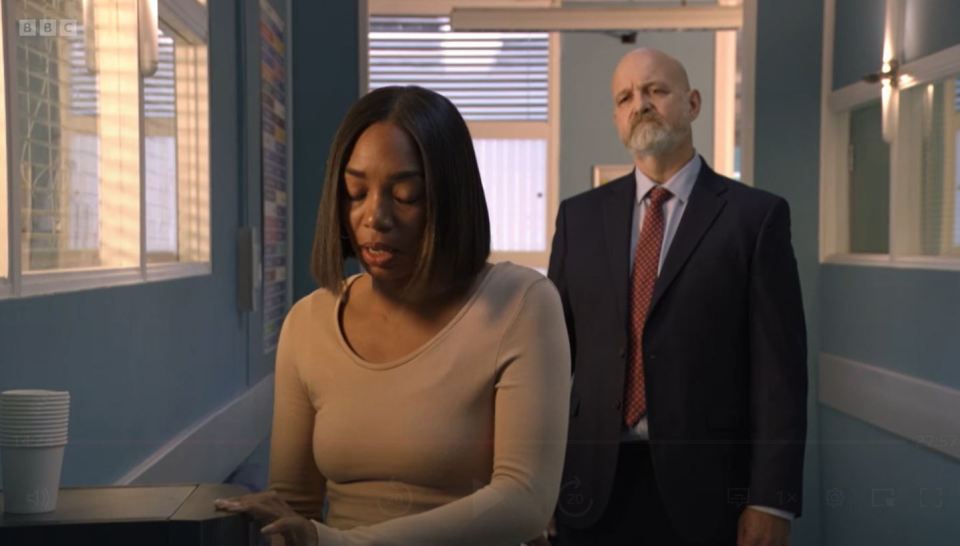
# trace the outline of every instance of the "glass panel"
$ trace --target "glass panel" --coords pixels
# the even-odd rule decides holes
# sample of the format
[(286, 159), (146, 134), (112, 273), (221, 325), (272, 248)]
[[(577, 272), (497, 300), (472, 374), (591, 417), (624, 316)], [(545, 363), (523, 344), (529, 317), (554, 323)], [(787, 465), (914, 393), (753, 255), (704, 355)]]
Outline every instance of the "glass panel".
[(881, 103), (876, 101), (854, 110), (850, 113), (850, 196), (849, 253), (877, 253), (884, 254), (889, 252), (890, 182), (890, 156), (889, 145), (882, 139), (881, 124)]
[(143, 78), (144, 119), (146, 250), (148, 263), (208, 261), (209, 257), (208, 147), (206, 46), (190, 42), (165, 25), (160, 25), (158, 67), (154, 74)]
[(0, 2), (0, 128), (4, 128), (0, 132), (0, 280), (9, 276), (8, 221), (8, 177), (6, 129), (7, 125), (6, 106), (7, 90), (4, 57), (6, 35), (4, 22), (6, 9)]
[(143, 79), (144, 133), (146, 245), (147, 262), (176, 261), (178, 252), (177, 237), (177, 166), (175, 58), (176, 42), (170, 33), (161, 28), (159, 33), (158, 66), (156, 73)]
[(549, 53), (549, 34), (540, 32), (451, 32), (448, 16), (370, 16), (369, 63), (370, 89), (393, 85), (418, 85), (441, 93), (453, 102), (466, 120), (473, 121), (547, 121)]
[(21, 242), (22, 266), (24, 273), (75, 268), (136, 266), (139, 261), (139, 129), (137, 121), (137, 35), (135, 3), (106, 0), (91, 0), (86, 14), (82, 0), (19, 0), (5, 4), (17, 22), (18, 34), (15, 44), (16, 131), (18, 148), (14, 152), (21, 193)]
[(474, 144), (481, 174), (491, 223), (491, 245), (493, 251), (546, 251), (546, 223), (547, 139), (475, 139)]
[(912, 98), (922, 100), (923, 106), (922, 169), (920, 195), (920, 255), (939, 255), (960, 254), (960, 215), (958, 211), (960, 184), (960, 169), (957, 162), (960, 157), (960, 90), (956, 76), (943, 81), (915, 87), (908, 91)]

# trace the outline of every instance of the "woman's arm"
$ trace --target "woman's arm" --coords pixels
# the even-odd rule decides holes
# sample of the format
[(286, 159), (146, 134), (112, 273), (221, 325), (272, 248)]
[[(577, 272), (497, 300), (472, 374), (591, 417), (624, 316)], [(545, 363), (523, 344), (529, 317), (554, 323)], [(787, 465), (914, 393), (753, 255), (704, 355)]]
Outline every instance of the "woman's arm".
[(308, 518), (322, 520), (326, 485), (326, 480), (317, 467), (314, 459), (312, 446), (315, 412), (307, 390), (301, 379), (297, 366), (297, 358), (302, 351), (298, 344), (297, 330), (304, 328), (308, 299), (290, 311), (281, 331), (276, 361), (274, 409), (270, 453), (269, 486), (298, 513)]
[(346, 531), (336, 530), (317, 523), (320, 545), (359, 545), (478, 546), (515, 545), (542, 532), (554, 510), (559, 491), (566, 440), (569, 398), (570, 356), (560, 299), (552, 283), (545, 278), (530, 284), (516, 315), (506, 330), (498, 351), (495, 389), (494, 450), (493, 470), (490, 483), (470, 495), (428, 511)]

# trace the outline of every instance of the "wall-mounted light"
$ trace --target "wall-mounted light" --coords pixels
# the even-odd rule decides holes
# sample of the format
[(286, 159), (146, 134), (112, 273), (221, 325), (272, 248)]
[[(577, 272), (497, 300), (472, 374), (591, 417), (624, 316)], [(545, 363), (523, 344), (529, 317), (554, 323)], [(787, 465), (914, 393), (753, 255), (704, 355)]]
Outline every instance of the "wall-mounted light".
[(96, 50), (96, 37), (94, 11), (94, 0), (83, 0), (82, 5), (82, 10), (85, 56), (85, 62), (88, 72), (92, 74), (97, 73), (98, 68)]
[(885, 11), (885, 27), (881, 71), (865, 76), (864, 80), (870, 83), (880, 83), (881, 87), (882, 117), (882, 133), (884, 141), (891, 143), (895, 140), (897, 132), (899, 116), (899, 96), (901, 84), (910, 79), (909, 75), (899, 74), (899, 68), (900, 64), (898, 58), (902, 50), (903, 34), (904, 4), (903, 0), (886, 0)]
[(138, 0), (139, 55), (141, 75), (147, 77), (155, 74), (159, 64), (159, 25), (157, 0)]

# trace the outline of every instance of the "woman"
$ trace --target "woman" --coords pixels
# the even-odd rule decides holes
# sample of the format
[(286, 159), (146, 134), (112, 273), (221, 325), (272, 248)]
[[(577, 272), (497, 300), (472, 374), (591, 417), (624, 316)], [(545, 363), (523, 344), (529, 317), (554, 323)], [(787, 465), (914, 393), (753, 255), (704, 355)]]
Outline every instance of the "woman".
[[(216, 502), (219, 508), (247, 513), (265, 525), (265, 534), (283, 534), (289, 543), (311, 545), (515, 545), (543, 532), (556, 504), (565, 446), (569, 397), (570, 357), (560, 300), (551, 282), (534, 271), (508, 263), (488, 264), (490, 228), (479, 172), (468, 128), (454, 106), (440, 95), (414, 86), (371, 91), (350, 110), (338, 131), (328, 163), (313, 251), (313, 271), (320, 288), (294, 305), (283, 326), (277, 358), (269, 492)], [(356, 255), (365, 272), (342, 280), (343, 260)]]

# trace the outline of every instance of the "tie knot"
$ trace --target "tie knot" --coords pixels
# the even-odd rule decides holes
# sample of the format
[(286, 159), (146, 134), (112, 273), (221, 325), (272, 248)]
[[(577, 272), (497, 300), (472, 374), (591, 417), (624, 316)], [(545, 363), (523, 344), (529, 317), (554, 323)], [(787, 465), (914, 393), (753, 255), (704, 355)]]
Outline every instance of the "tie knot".
[(673, 195), (670, 191), (658, 186), (654, 186), (648, 193), (650, 201), (650, 206), (657, 208), (661, 207), (664, 203), (670, 199)]

